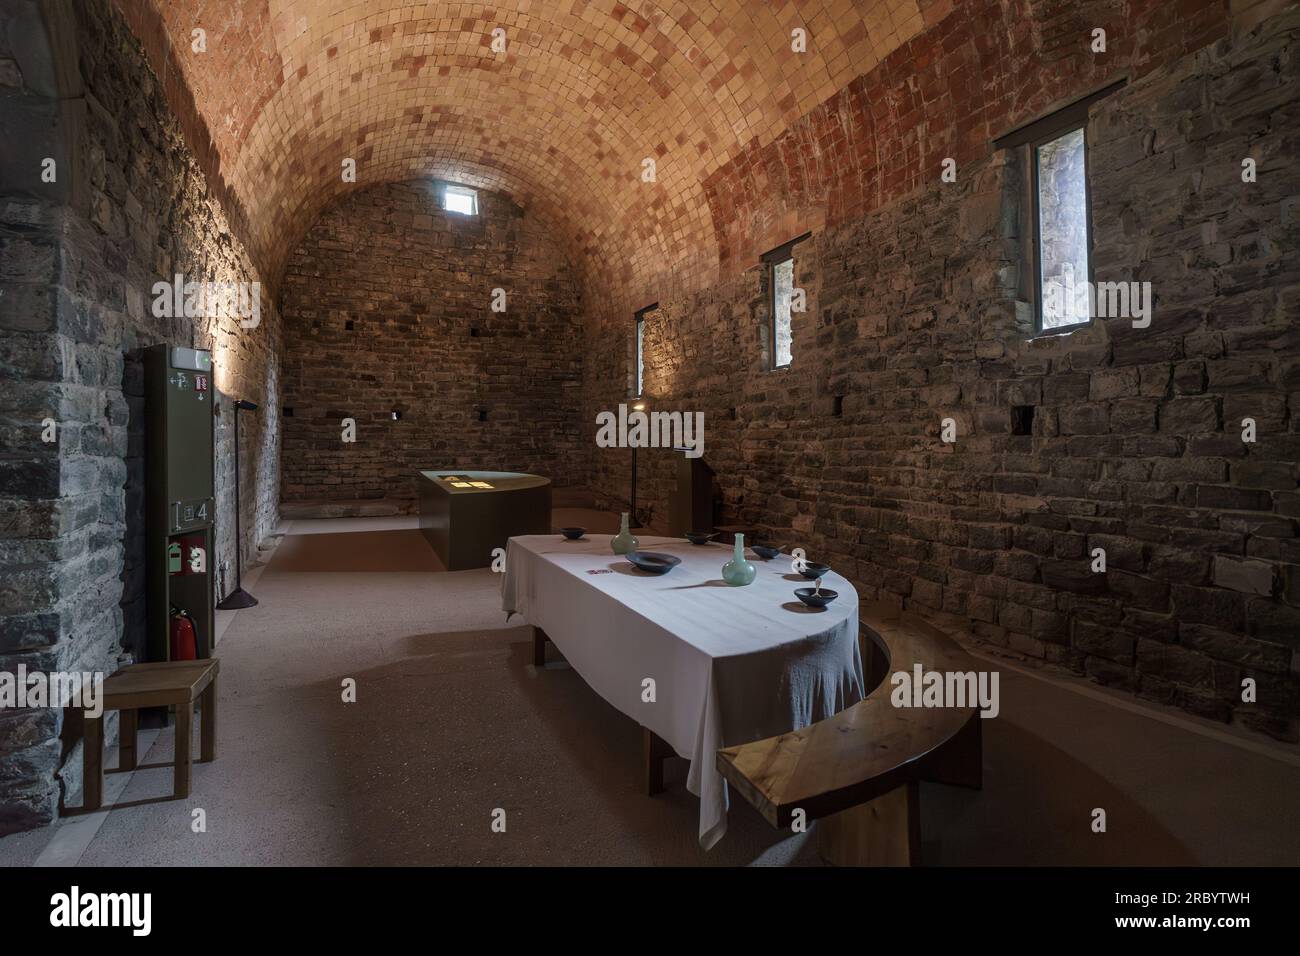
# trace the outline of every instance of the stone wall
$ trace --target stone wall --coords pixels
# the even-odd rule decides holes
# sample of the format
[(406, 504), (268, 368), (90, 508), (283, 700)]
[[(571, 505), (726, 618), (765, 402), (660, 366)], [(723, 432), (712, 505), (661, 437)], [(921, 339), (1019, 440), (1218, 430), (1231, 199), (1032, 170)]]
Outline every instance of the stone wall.
[[(285, 344), (283, 498), (285, 502), (351, 501), (386, 498), (414, 507), (415, 471), (441, 467), (533, 472), (549, 476), (558, 487), (583, 483), (589, 455), (578, 422), (581, 379), (581, 329), (577, 289), (567, 262), (547, 226), (500, 195), (480, 190), (477, 217), (444, 212), (434, 183), (412, 182), (366, 187), (334, 205), (310, 231), (289, 261), (284, 283)], [(355, 442), (342, 441), (344, 418), (355, 420)], [(492, 311), (494, 288), (504, 290), (504, 311)]]
[[(141, 349), (158, 341), (214, 349), (215, 385), (226, 396), (254, 399), (264, 412), (243, 422), (244, 553), (247, 558), (276, 522), (278, 473), (277, 363), (279, 324), (269, 289), (263, 293), (261, 326), (244, 330), (234, 319), (166, 319), (153, 316), (153, 285), (180, 272), (193, 281), (259, 281), (259, 274), (229, 227), (165, 103), (161, 86), (115, 9), (104, 0), (49, 5), (5, 0), (9, 16), (0, 44), (0, 95), (13, 169), (0, 200), (0, 261), (3, 388), (0, 392), (1, 477), (0, 669), (110, 671), (142, 652), (144, 636), (143, 397)], [(57, 812), (60, 797), (78, 785), (80, 727), (57, 709), (0, 713), (0, 833), (46, 822)], [(232, 407), (222, 400), (217, 431), (218, 594), (232, 587), (234, 554)], [(39, 177), (45, 155), (57, 159), (55, 182)], [(41, 440), (47, 418), (55, 425), (56, 442)]]
[[(1295, 741), (1300, 711), (1300, 504), (1296, 463), (1300, 458), (1300, 370), (1297, 137), (1299, 17), (1293, 12), (1150, 72), (1094, 107), (1088, 135), (1097, 279), (1151, 281), (1157, 304), (1149, 329), (1111, 318), (1073, 332), (1034, 338), (1028, 304), (1018, 301), (1023, 170), (1014, 151), (993, 152), (961, 162), (955, 184), (932, 177), (903, 198), (818, 231), (795, 251), (796, 284), (808, 291), (808, 313), (795, 316), (793, 366), (765, 370), (766, 278), (758, 263), (700, 293), (647, 292), (661, 307), (646, 326), (645, 381), (655, 407), (706, 412), (706, 458), (717, 470), (724, 497), (723, 517), (829, 563), (854, 581), (861, 595), (955, 616), (981, 638), (1152, 699)], [(604, 315), (588, 335), (587, 422), (628, 395), (630, 312)], [(639, 493), (662, 518), (672, 477), (670, 452), (648, 452), (642, 459)], [(626, 452), (597, 451), (594, 472), (599, 491), (627, 499)], [(1256, 159), (1258, 181), (1242, 182), (1242, 159)], [(1258, 702), (1241, 700), (1246, 676), (1258, 682)], [(1096, 547), (1108, 556), (1104, 575), (1089, 569)], [(957, 441), (940, 440), (944, 418), (955, 420)], [(1257, 423), (1258, 441), (1242, 441), (1244, 418)]]

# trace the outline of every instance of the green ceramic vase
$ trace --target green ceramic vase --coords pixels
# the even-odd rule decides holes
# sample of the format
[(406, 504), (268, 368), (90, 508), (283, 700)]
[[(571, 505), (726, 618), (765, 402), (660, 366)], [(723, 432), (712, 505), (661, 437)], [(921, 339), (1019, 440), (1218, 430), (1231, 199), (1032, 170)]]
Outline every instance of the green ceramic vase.
[(756, 570), (753, 564), (744, 558), (744, 534), (735, 534), (733, 558), (722, 567), (722, 575), (727, 584), (734, 586), (747, 586), (755, 579)]
[(629, 531), (629, 514), (625, 512), (621, 517), (621, 526), (620, 531), (610, 542), (614, 554), (625, 554), (637, 550), (639, 546), (638, 539)]

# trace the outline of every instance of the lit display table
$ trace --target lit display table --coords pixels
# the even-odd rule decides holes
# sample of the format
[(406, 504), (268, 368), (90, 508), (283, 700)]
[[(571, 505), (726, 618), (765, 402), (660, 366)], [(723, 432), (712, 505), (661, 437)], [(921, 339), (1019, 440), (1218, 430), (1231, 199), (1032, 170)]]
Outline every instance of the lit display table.
[(494, 548), (504, 548), (511, 536), (549, 533), (551, 529), (551, 481), (537, 475), (487, 471), (440, 470), (419, 472), (420, 531), (430, 542), (446, 569), (451, 571), (490, 566)]

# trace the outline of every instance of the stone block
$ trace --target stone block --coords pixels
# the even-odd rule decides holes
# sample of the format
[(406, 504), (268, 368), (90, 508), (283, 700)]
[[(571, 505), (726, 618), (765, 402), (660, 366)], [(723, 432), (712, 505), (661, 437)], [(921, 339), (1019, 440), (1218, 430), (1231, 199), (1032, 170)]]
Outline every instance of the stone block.
[(1198, 507), (1220, 510), (1256, 511), (1269, 512), (1273, 507), (1273, 497), (1270, 492), (1257, 489), (1237, 488), (1229, 486), (1198, 485), (1196, 489), (1197, 494), (1196, 501)]
[(1223, 630), (1243, 631), (1246, 618), (1246, 604), (1241, 594), (1217, 588), (1196, 587), (1172, 583), (1171, 590), (1175, 614), (1182, 623), (1194, 623), (1205, 624)]
[(1090, 570), (1090, 561), (1080, 559), (1072, 561), (1047, 560), (1041, 563), (1041, 575), (1043, 584), (1051, 588), (1083, 594), (1100, 595), (1108, 593), (1107, 575), (1100, 573), (1095, 573)]
[(1163, 612), (1169, 609), (1169, 585), (1165, 582), (1148, 577), (1117, 570), (1108, 570), (1105, 575), (1110, 595), (1122, 602), (1125, 607), (1131, 607), (1151, 611)]
[(1157, 424), (1157, 404), (1151, 401), (1138, 399), (1116, 401), (1111, 404), (1109, 412), (1109, 427), (1112, 432), (1122, 434), (1155, 433)]
[(1234, 559), (1223, 555), (1216, 555), (1214, 559), (1213, 572), (1213, 583), (1218, 586), (1249, 594), (1269, 595), (1273, 592), (1276, 575), (1275, 566), (1259, 561)]
[(1177, 684), (1206, 689), (1212, 689), (1214, 685), (1214, 671), (1212, 661), (1203, 655), (1179, 646), (1138, 638), (1136, 650), (1138, 669), (1145, 674), (1150, 674)]
[(1088, 623), (1081, 623), (1075, 626), (1072, 647), (1085, 654), (1132, 667), (1136, 658), (1136, 637), (1113, 627)]
[(1159, 431), (1182, 435), (1189, 435), (1217, 431), (1219, 427), (1219, 417), (1218, 402), (1213, 398), (1183, 398), (1170, 400), (1161, 406), (1159, 414)]
[(1108, 408), (1103, 404), (1095, 404), (1081, 404), (1065, 406), (1059, 412), (1060, 432), (1064, 435), (1104, 435), (1109, 429)]

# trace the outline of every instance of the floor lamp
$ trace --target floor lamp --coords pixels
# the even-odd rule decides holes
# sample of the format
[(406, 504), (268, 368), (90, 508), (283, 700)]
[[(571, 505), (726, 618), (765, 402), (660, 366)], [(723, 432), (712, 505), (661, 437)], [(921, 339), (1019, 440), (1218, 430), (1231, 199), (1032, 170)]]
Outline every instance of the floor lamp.
[[(631, 510), (630, 517), (630, 527), (641, 527), (637, 510), (637, 457), (638, 443), (629, 442), (632, 451), (630, 501)], [(635, 400), (632, 409), (638, 412), (644, 412), (648, 406), (643, 396)]]
[(240, 518), (240, 471), (239, 410), (256, 411), (259, 406), (245, 399), (234, 402), (235, 411), (234, 428), (235, 458), (235, 519), (236, 541), (236, 588), (216, 605), (217, 609), (232, 610), (248, 608), (258, 604), (258, 600), (242, 588), (242, 544)]

